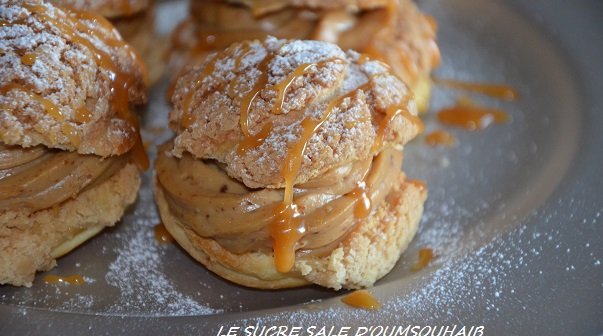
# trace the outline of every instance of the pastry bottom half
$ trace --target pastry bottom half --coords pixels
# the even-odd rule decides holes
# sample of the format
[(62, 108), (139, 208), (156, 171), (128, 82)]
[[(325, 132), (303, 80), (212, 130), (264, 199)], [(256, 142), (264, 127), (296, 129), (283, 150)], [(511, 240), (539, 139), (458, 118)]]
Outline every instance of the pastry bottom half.
[(107, 180), (78, 194), (75, 198), (70, 199), (47, 209), (40, 210), (32, 213), (16, 210), (0, 211), (0, 284), (9, 284), (17, 286), (31, 286), (33, 280), (37, 271), (46, 271), (52, 269), (56, 264), (56, 259), (72, 250), (94, 236), (106, 227), (113, 226), (123, 215), (126, 208), (135, 201), (140, 184), (139, 170), (134, 164), (128, 163)]

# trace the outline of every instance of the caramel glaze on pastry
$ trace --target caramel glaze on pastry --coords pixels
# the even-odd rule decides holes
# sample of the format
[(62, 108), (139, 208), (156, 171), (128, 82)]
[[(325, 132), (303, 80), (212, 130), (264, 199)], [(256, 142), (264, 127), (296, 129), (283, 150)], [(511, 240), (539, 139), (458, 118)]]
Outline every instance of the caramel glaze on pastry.
[(59, 257), (121, 218), (126, 207), (135, 200), (140, 181), (138, 167), (144, 169), (148, 164), (140, 139), (137, 120), (130, 108), (146, 101), (145, 70), (137, 57), (106, 20), (89, 12), (65, 11), (39, 1), (4, 1), (0, 6), (0, 131), (0, 256), (0, 284), (31, 285), (35, 272), (52, 268)]
[(281, 38), (314, 39), (336, 43), (344, 49), (357, 50), (373, 58), (383, 61), (391, 66), (394, 73), (410, 86), (415, 95), (420, 110), (426, 110), (431, 85), (429, 76), (432, 69), (440, 63), (440, 54), (436, 42), (436, 24), (434, 19), (422, 13), (411, 0), (363, 1), (298, 1), (292, 0), (274, 1), (234, 1), (200, 0), (191, 2), (191, 16), (176, 29), (172, 38), (173, 49), (170, 62), (172, 67), (177, 69), (193, 61), (202, 59), (208, 52), (225, 48), (234, 42), (265, 37), (269, 35)]
[(334, 44), (324, 42), (279, 40), (271, 37), (261, 41), (236, 43), (220, 53), (211, 53), (202, 64), (186, 72), (177, 82), (172, 99), (174, 107), (170, 114), (170, 125), (177, 135), (159, 148), (156, 170), (155, 191), (163, 223), (178, 242), (195, 258), (222, 277), (243, 285), (260, 288), (283, 288), (315, 283), (336, 289), (370, 286), (391, 269), (416, 231), (426, 193), (424, 186), (409, 182), (400, 171), (402, 160), (401, 147), (423, 129), (410, 91), (383, 63), (365, 58), (353, 51), (344, 52)]

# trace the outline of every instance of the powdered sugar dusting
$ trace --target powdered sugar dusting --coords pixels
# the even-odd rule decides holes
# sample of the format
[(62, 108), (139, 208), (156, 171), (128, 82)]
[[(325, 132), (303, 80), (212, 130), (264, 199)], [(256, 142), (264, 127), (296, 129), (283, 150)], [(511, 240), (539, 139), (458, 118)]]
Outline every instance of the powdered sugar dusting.
[(148, 188), (144, 188), (141, 193), (140, 198), (145, 206), (138, 208), (135, 213), (136, 218), (131, 232), (124, 233), (133, 236), (123, 239), (125, 245), (117, 249), (117, 257), (109, 266), (105, 279), (109, 285), (116, 287), (120, 292), (119, 301), (114, 303), (106, 312), (113, 314), (147, 314), (151, 310), (153, 315), (205, 315), (220, 312), (201, 304), (194, 299), (178, 291), (175, 285), (168, 277), (162, 266), (165, 261), (161, 257), (166, 255), (155, 240), (152, 227), (160, 221), (155, 211), (149, 211), (149, 207), (152, 207), (152, 191)]

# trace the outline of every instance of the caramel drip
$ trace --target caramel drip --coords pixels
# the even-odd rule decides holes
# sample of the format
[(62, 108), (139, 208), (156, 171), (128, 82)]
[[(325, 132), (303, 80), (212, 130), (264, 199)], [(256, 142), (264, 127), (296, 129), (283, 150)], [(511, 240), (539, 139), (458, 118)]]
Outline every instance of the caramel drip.
[(81, 108), (76, 109), (75, 114), (75, 121), (79, 123), (84, 123), (89, 122), (92, 118), (92, 113), (84, 106), (79, 107)]
[[(49, 15), (47, 6), (41, 5), (25, 4), (24, 7), (36, 15), (42, 20), (51, 24), (72, 41), (85, 47), (94, 57), (96, 64), (101, 68), (107, 69), (113, 74), (110, 89), (112, 93), (111, 104), (118, 117), (124, 120), (137, 129), (137, 143), (134, 147), (142, 148), (141, 140), (138, 128), (138, 120), (129, 108), (129, 89), (133, 84), (133, 76), (129, 73), (123, 71), (114, 63), (109, 54), (99, 49), (88, 39), (81, 36), (79, 31), (83, 31), (101, 40), (107, 45), (122, 48), (127, 48), (125, 42), (110, 38), (103, 34), (87, 26), (80, 21), (77, 17), (93, 21), (105, 27), (109, 27), (105, 19), (92, 13), (88, 13), (71, 10), (65, 15), (58, 20)], [(148, 168), (148, 158), (144, 149), (138, 155), (134, 155), (138, 167), (142, 169)], [(54, 15), (58, 15), (58, 11), (54, 11)]]
[(421, 189), (425, 190), (427, 189), (427, 185), (425, 181), (416, 179), (406, 179), (406, 182), (413, 185), (418, 188)]
[(477, 92), (489, 96), (500, 99), (510, 101), (514, 101), (519, 98), (519, 94), (517, 90), (509, 86), (500, 84), (495, 84), (477, 83), (458, 81), (458, 80), (434, 78), (434, 83), (444, 85), (454, 89), (458, 89), (463, 90)]
[(154, 236), (157, 243), (164, 244), (171, 243), (175, 240), (167, 230), (164, 224), (160, 223), (161, 224), (157, 224), (154, 228)]
[(501, 110), (473, 105), (461, 104), (454, 105), (456, 106), (442, 109), (438, 112), (437, 117), (440, 122), (448, 125), (460, 127), (470, 130), (476, 130), (483, 129), (494, 123), (503, 123), (507, 121), (508, 117), (507, 113)]
[(425, 136), (425, 143), (431, 146), (436, 146), (440, 145), (445, 146), (452, 146), (457, 142), (454, 136), (448, 132), (444, 130), (436, 130)]
[(379, 151), (383, 144), (385, 136), (385, 132), (390, 124), (397, 116), (402, 115), (405, 119), (409, 121), (419, 129), (419, 133), (423, 132), (424, 128), (424, 124), (420, 118), (410, 113), (407, 108), (409, 96), (407, 96), (404, 101), (398, 104), (390, 106), (386, 108), (385, 115), (379, 124), (379, 128), (377, 132), (375, 140), (372, 147), (373, 152)]
[(357, 184), (359, 185), (346, 195), (355, 199), (354, 214), (355, 218), (361, 219), (366, 217), (370, 214), (372, 205), (371, 206), (371, 201), (368, 192), (366, 184), (364, 181)]
[(297, 243), (303, 236), (306, 231), (304, 223), (298, 215), (297, 207), (292, 203), (281, 202), (275, 209), (274, 218), (269, 227), (271, 236), (273, 240), (274, 261), (277, 271), (284, 273), (290, 271), (295, 262), (295, 252)]
[(86, 283), (86, 282), (82, 275), (60, 276), (49, 274), (50, 275), (45, 275), (43, 279), (46, 284), (65, 284), (74, 285), (78, 286)]
[(63, 123), (61, 126), (61, 130), (64, 135), (69, 139), (70, 143), (76, 146), (80, 145), (81, 139), (79, 132), (75, 127), (68, 123)]
[(418, 271), (424, 268), (433, 260), (435, 256), (432, 248), (421, 248), (418, 253), (418, 259), (416, 264), (412, 266), (412, 271)]
[(240, 126), (243, 133), (245, 137), (249, 137), (250, 135), (248, 123), (249, 121), (249, 113), (254, 100), (255, 100), (262, 88), (265, 87), (268, 81), (268, 66), (269, 62), (273, 59), (274, 55), (267, 55), (258, 65), (258, 69), (260, 72), (260, 76), (255, 82), (253, 88), (245, 95), (241, 101), (240, 106), (241, 106), (240, 113)]
[(35, 53), (27, 53), (23, 55), (20, 60), (21, 60), (22, 64), (29, 66), (31, 66), (35, 63), (37, 56)]
[(219, 53), (214, 54), (212, 58), (205, 65), (201, 74), (194, 83), (183, 99), (182, 106), (182, 115), (181, 119), (180, 126), (185, 129), (189, 127), (195, 122), (195, 118), (191, 110), (191, 105), (194, 95), (200, 87), (204, 79), (209, 76), (215, 71), (215, 67), (218, 60), (227, 56), (231, 54), (238, 45), (235, 44)]
[(338, 106), (347, 98), (351, 97), (360, 90), (364, 90), (371, 84), (367, 82), (354, 90), (330, 102), (323, 116), (318, 121), (307, 116), (300, 124), (301, 132), (299, 139), (288, 149), (282, 169), (282, 174), (285, 183), (284, 198), (282, 204), (280, 204), (275, 215), (275, 220), (270, 226), (271, 235), (274, 241), (273, 245), (275, 262), (276, 269), (280, 272), (288, 272), (294, 266), (296, 244), (305, 232), (305, 227), (303, 222), (299, 219), (296, 206), (293, 202), (294, 183), (301, 166), (303, 158), (303, 153), (310, 139), (315, 133), (329, 117), (337, 106)]
[(341, 301), (346, 304), (353, 307), (362, 309), (373, 310), (380, 308), (381, 305), (377, 299), (371, 294), (366, 290), (357, 290), (342, 298)]
[(131, 149), (131, 155), (132, 159), (138, 168), (140, 170), (145, 171), (149, 168), (150, 164), (149, 158), (145, 149), (141, 138), (139, 133), (137, 131), (137, 139), (134, 145)]
[(0, 88), (0, 93), (6, 95), (9, 91), (14, 90), (18, 90), (23, 92), (29, 96), (29, 97), (37, 102), (42, 105), (46, 113), (56, 120), (63, 121), (65, 117), (59, 107), (53, 103), (49, 100), (42, 97), (32, 92), (30, 88), (14, 83), (10, 83)]
[(237, 148), (237, 152), (240, 156), (244, 154), (249, 150), (259, 147), (263, 142), (264, 144), (265, 139), (269, 136), (272, 129), (272, 123), (270, 122), (265, 124), (261, 130), (256, 135), (244, 137), (244, 138), (239, 144)]
[[(240, 124), (244, 137), (238, 148), (239, 155), (243, 154), (247, 150), (260, 146), (270, 133), (271, 126), (267, 127), (266, 124), (259, 133), (254, 136), (250, 135), (248, 123), (251, 105), (263, 87), (265, 87), (268, 81), (267, 66), (274, 56), (267, 56), (258, 66), (261, 72), (261, 74), (251, 91), (244, 97), (241, 103), (240, 118)], [(313, 67), (320, 67), (329, 62), (343, 61), (339, 59), (331, 59), (315, 63), (305, 63), (299, 66), (284, 79), (270, 88), (277, 91), (276, 101), (271, 112), (274, 114), (281, 114), (284, 101), (287, 91), (290, 86), (296, 78), (306, 75)]]
[(358, 62), (359, 65), (362, 65), (369, 61), (371, 61), (371, 56), (365, 53), (364, 53), (360, 55), (357, 62)]

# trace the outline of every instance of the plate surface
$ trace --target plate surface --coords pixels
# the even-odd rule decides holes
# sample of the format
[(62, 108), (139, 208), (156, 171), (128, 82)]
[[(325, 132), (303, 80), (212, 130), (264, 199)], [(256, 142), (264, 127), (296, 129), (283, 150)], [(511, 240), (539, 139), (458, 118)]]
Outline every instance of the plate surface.
[[(339, 293), (315, 287), (278, 291), (256, 291), (232, 285), (206, 271), (175, 245), (157, 245), (152, 228), (159, 223), (149, 186), (150, 173), (146, 174), (138, 202), (115, 229), (107, 230), (60, 261), (58, 267), (49, 273), (62, 275), (83, 274), (89, 282), (84, 286), (45, 285), (40, 274), (32, 288), (0, 287), (0, 334), (109, 334), (190, 334), (215, 335), (220, 326), (275, 325), (303, 326), (450, 325), (485, 325), (485, 334), (592, 335), (603, 331), (603, 163), (603, 2), (597, 1), (533, 1), (423, 0), (420, 6), (438, 20), (443, 62), (436, 76), (470, 81), (507, 83), (519, 90), (522, 98), (514, 104), (472, 95), (478, 102), (507, 110), (513, 121), (477, 132), (447, 128), (459, 141), (454, 148), (436, 148), (425, 145), (421, 137), (406, 147), (404, 170), (408, 176), (428, 181), (429, 197), (419, 233), (394, 270), (371, 290), (385, 306), (374, 313), (350, 308), (340, 303)], [(153, 88), (152, 101), (145, 113), (144, 139), (159, 144), (171, 136), (163, 129), (169, 108), (163, 100), (166, 83)], [(158, 30), (167, 30), (184, 8), (183, 4), (158, 3), (158, 13), (163, 19)], [(418, 272), (409, 271), (421, 247), (432, 247), (438, 256), (432, 266)], [(459, 92), (436, 86), (431, 110), (453, 104)], [(427, 130), (440, 129), (433, 112), (427, 116)]]

